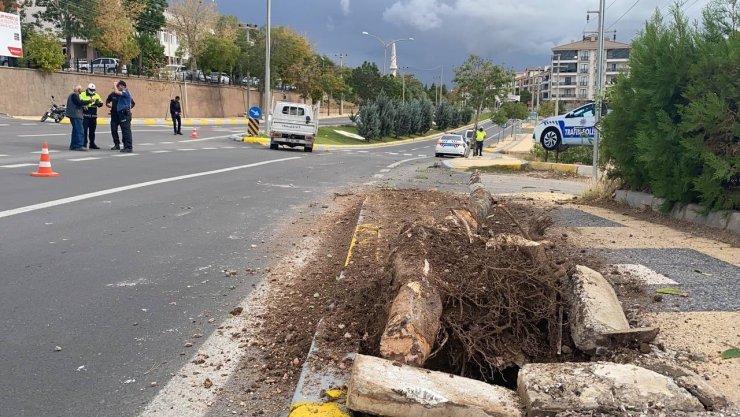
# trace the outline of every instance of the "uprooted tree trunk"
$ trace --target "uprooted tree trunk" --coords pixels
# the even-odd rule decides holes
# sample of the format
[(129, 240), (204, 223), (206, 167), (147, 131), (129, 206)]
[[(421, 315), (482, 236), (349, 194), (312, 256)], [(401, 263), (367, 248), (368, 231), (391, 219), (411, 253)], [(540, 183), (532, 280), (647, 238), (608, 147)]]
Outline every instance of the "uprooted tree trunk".
[[(433, 273), (428, 260), (426, 243), (429, 232), (429, 227), (417, 223), (404, 228), (401, 232), (403, 243), (391, 256), (391, 267), (395, 286), (398, 292), (390, 308), (388, 321), (380, 341), (381, 357), (409, 365), (422, 367), (430, 355), (441, 325), (440, 319), (443, 311), (441, 298), (435, 287), (430, 284), (429, 276)], [(493, 203), (491, 195), (481, 183), (479, 173), (471, 175), (469, 208), (452, 210), (454, 225), (463, 227), (471, 242), (486, 219)]]

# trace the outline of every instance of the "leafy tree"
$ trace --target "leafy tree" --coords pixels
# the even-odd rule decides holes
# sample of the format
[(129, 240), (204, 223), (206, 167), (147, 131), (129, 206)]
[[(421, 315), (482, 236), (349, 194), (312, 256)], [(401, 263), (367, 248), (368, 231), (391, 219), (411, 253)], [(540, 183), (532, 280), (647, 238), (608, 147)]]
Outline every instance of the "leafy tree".
[(501, 108), (505, 113), (509, 119), (525, 120), (529, 118), (529, 112), (526, 104), (519, 102), (509, 102), (502, 105)]
[(201, 53), (203, 46), (203, 41), (215, 27), (218, 21), (218, 13), (214, 2), (199, 0), (171, 0), (169, 3), (169, 11), (172, 16), (169, 26), (185, 44), (190, 55), (190, 65), (193, 70), (198, 69), (197, 56)]
[(356, 122), (358, 131), (358, 134), (369, 140), (376, 139), (381, 137), (380, 132), (380, 117), (377, 105), (373, 102), (369, 101), (360, 106)]
[(538, 111), (538, 116), (541, 117), (548, 117), (555, 116), (555, 105), (553, 101), (543, 101), (540, 105)]
[(159, 70), (165, 66), (167, 62), (164, 53), (164, 47), (161, 43), (158, 38), (150, 34), (140, 33), (136, 38), (136, 42), (139, 47), (139, 55), (132, 60), (132, 68), (134, 72), (143, 75), (147, 75), (151, 76), (157, 74)]
[(74, 1), (66, 0), (36, 0), (36, 5), (42, 10), (33, 15), (35, 19), (51, 23), (60, 33), (60, 36), (65, 40), (67, 53), (66, 58), (68, 62), (71, 57), (72, 47), (72, 38), (78, 38), (89, 39), (94, 32), (95, 28), (95, 19), (91, 19), (90, 16), (95, 16), (97, 12), (97, 0), (78, 0)]
[(96, 30), (93, 39), (93, 45), (104, 54), (117, 57), (124, 64), (130, 63), (132, 58), (138, 55), (140, 51), (136, 36), (135, 20), (143, 11), (145, 6), (143, 3), (129, 2), (122, 0), (98, 0), (98, 12), (95, 18)]
[(138, 3), (141, 5), (136, 7), (140, 7), (141, 11), (135, 19), (135, 25), (136, 31), (140, 36), (140, 39), (147, 39), (142, 42), (148, 42), (147, 38), (141, 35), (155, 35), (166, 26), (166, 19), (164, 13), (167, 8), (167, 0), (127, 0), (127, 3)]
[(60, 70), (64, 62), (64, 55), (57, 37), (53, 33), (45, 32), (37, 32), (33, 31), (26, 34), (25, 53), (25, 59), (37, 67), (44, 71), (49, 72)]
[(0, 3), (0, 12), (5, 12), (10, 13), (17, 10), (18, 8), (18, 4), (16, 0), (1, 0)]
[[(303, 62), (313, 56), (314, 52), (306, 38), (286, 27), (273, 27), (271, 35), (271, 82), (274, 86), (277, 79), (285, 82), (294, 81), (301, 73), (295, 73), (294, 64)], [(264, 85), (265, 75), (265, 47), (266, 33), (264, 27), (253, 37), (254, 42), (248, 49), (248, 58), (247, 69), (251, 75), (259, 80), (260, 85)]]
[(454, 116), (455, 108), (450, 104), (446, 102), (442, 102), (436, 109), (435, 116), (435, 122), (439, 131), (444, 131), (450, 128), (456, 127), (454, 124)]
[(200, 63), (200, 68), (207, 72), (211, 71), (224, 72), (230, 72), (234, 66), (239, 55), (239, 49), (234, 42), (228, 39), (214, 35), (207, 35), (202, 42), (203, 47), (198, 59)]
[(475, 55), (471, 55), (462, 66), (455, 69), (455, 76), (454, 80), (458, 87), (459, 93), (463, 96), (467, 97), (468, 102), (476, 109), (475, 120), (477, 126), (482, 110), (487, 107), (494, 107), (497, 99), (505, 96), (514, 80), (514, 73), (488, 60)]
[(420, 100), (414, 100), (406, 104), (405, 112), (408, 112), (409, 118), (409, 134), (419, 134), (421, 130), (423, 119), (423, 113), (422, 104), (421, 100), (428, 100), (425, 96)]
[(420, 118), (419, 123), (419, 130), (415, 132), (419, 135), (423, 135), (432, 129), (434, 123), (435, 111), (434, 106), (430, 99), (424, 98), (419, 101), (419, 114)]
[(389, 137), (394, 130), (397, 113), (395, 102), (382, 91), (374, 101), (378, 109), (378, 114), (380, 121), (380, 137)]
[(740, 36), (737, 31), (739, 19), (735, 0), (714, 0), (704, 11), (703, 25), (699, 26), (690, 25), (679, 7), (674, 7), (666, 20), (657, 12), (633, 42), (630, 60), (630, 72), (622, 76), (611, 91), (610, 104), (612, 110), (603, 122), (602, 155), (615, 164), (613, 173), (634, 189), (649, 189), (657, 196), (666, 199), (666, 210), (674, 203), (700, 202), (708, 208), (729, 209), (740, 207), (740, 158), (738, 154), (740, 139), (740, 125), (738, 114), (740, 91)]
[(461, 110), (461, 120), (462, 124), (467, 125), (472, 121), (473, 113), (474, 113), (473, 109), (469, 107), (466, 107)]
[(523, 89), (520, 92), (520, 98), (519, 102), (524, 103), (528, 105), (532, 100), (532, 94), (529, 90)]
[(362, 102), (373, 99), (378, 95), (383, 88), (383, 83), (381, 79), (381, 75), (376, 64), (365, 61), (360, 67), (353, 69), (349, 78), (348, 83), (351, 87), (359, 102)]
[(396, 122), (394, 128), (394, 135), (396, 138), (405, 137), (410, 135), (412, 131), (413, 116), (412, 111), (414, 110), (412, 101), (407, 103), (398, 105)]

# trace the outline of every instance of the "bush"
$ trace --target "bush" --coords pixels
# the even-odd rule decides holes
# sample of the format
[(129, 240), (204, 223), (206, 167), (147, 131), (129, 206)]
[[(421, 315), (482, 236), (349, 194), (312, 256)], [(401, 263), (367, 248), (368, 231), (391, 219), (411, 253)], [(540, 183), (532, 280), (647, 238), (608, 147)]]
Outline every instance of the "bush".
[(589, 146), (575, 146), (569, 147), (565, 150), (558, 153), (554, 151), (546, 152), (540, 143), (536, 143), (530, 151), (530, 156), (533, 160), (540, 161), (546, 161), (545, 157), (547, 156), (547, 162), (556, 162), (568, 164), (575, 164), (592, 165), (593, 159), (593, 148)]
[(389, 137), (395, 130), (395, 126), (397, 114), (396, 103), (388, 97), (385, 92), (381, 92), (375, 100), (374, 102), (377, 106), (378, 110), (378, 115), (380, 123), (380, 137)]
[(373, 139), (378, 139), (381, 137), (380, 132), (380, 120), (378, 106), (372, 101), (368, 101), (360, 107), (356, 120), (358, 134), (365, 138), (369, 141)]
[(420, 111), (419, 112), (419, 129), (415, 132), (419, 135), (425, 135), (428, 131), (432, 129), (434, 121), (435, 111), (432, 101), (425, 97), (419, 102)]
[(410, 135), (412, 131), (412, 121), (413, 117), (412, 110), (412, 102), (406, 104), (402, 104), (396, 109), (397, 115), (395, 123), (394, 134), (396, 138), (404, 137)]
[(438, 130), (443, 131), (452, 128), (456, 127), (455, 122), (456, 115), (455, 114), (456, 110), (454, 106), (446, 102), (442, 102), (436, 109), (435, 116), (435, 120)]
[(705, 8), (703, 26), (690, 25), (680, 10), (675, 10), (668, 24), (657, 13), (634, 41), (630, 59), (630, 74), (620, 78), (610, 92), (611, 113), (604, 119), (602, 149), (603, 156), (615, 164), (614, 174), (632, 189), (647, 190), (666, 200), (668, 204), (698, 202), (710, 209), (740, 209), (740, 118), (738, 111), (740, 100), (740, 35), (733, 29), (732, 0), (717, 0)]
[(65, 57), (63, 53), (61, 44), (54, 34), (47, 32), (31, 32), (27, 34), (27, 41), (25, 47), (26, 60), (31, 63), (36, 67), (47, 72), (51, 72), (60, 70), (64, 62)]
[(474, 112), (472, 108), (468, 107), (465, 107), (461, 112), (461, 120), (462, 124), (467, 125), (471, 123), (472, 121), (473, 116)]

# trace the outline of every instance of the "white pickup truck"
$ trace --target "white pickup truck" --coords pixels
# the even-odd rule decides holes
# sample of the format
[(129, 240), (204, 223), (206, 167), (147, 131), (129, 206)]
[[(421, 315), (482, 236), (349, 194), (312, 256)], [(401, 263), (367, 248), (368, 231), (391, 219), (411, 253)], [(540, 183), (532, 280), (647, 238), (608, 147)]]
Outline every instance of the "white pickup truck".
[(310, 105), (298, 103), (282, 102), (278, 102), (274, 108), (272, 119), (270, 126), (270, 149), (278, 149), (280, 145), (287, 146), (293, 148), (299, 146), (303, 147), (305, 152), (312, 152), (315, 139), (318, 132), (318, 121), (314, 116), (314, 110)]

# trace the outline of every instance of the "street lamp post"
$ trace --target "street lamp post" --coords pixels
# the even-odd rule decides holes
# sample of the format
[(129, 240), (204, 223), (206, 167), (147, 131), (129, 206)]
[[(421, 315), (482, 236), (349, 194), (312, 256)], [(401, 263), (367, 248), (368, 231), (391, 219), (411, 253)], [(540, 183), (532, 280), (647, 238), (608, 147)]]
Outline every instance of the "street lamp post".
[(602, 116), (602, 104), (603, 100), (605, 75), (604, 54), (605, 40), (604, 42), (605, 22), (605, 0), (600, 0), (599, 12), (589, 10), (588, 14), (596, 13), (599, 15), (598, 28), (598, 42), (597, 61), (596, 76), (597, 74), (596, 87), (595, 118), (593, 152), (593, 169), (592, 176), (594, 180), (598, 180), (599, 174), (599, 153), (600, 133), (598, 129), (598, 125)]
[(271, 66), (271, 0), (267, 0), (266, 32), (265, 59), (265, 83), (264, 87), (265, 95), (265, 107), (264, 111), (266, 124), (266, 130), (268, 135), (270, 134), (271, 108), (271, 76), (270, 72)]
[[(334, 54), (339, 58), (340, 66), (340, 73), (343, 81), (344, 78), (344, 74), (343, 69), (344, 58), (348, 57), (348, 54), (344, 53), (340, 53), (338, 54)], [(344, 114), (344, 92), (343, 90), (340, 96), (340, 109), (339, 114), (342, 115)]]
[(397, 39), (391, 41), (386, 43), (384, 40), (377, 36), (366, 31), (363, 31), (362, 34), (367, 36), (371, 36), (380, 42), (384, 49), (383, 75), (387, 75), (387, 49), (391, 46), (398, 42), (405, 41), (412, 41), (416, 40), (413, 37)]

